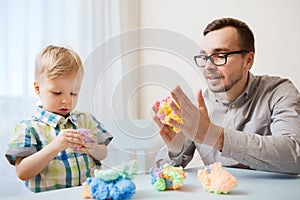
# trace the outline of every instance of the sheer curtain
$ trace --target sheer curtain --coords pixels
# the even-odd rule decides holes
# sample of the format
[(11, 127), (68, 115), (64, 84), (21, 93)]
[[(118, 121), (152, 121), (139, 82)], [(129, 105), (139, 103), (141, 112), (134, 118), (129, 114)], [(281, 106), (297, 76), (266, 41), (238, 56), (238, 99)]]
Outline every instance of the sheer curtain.
[[(102, 65), (105, 59), (113, 50), (106, 48), (102, 48), (106, 40), (122, 32), (126, 28), (128, 16), (124, 15), (127, 11), (122, 6), (127, 5), (127, 1), (107, 0), (0, 0), (0, 88), (0, 132), (1, 136), (0, 149), (0, 197), (6, 195), (13, 194), (8, 188), (14, 185), (14, 194), (22, 191), (21, 187), (16, 189), (17, 181), (10, 178), (14, 176), (14, 168), (10, 167), (4, 157), (8, 140), (12, 133), (14, 127), (18, 121), (31, 115), (35, 109), (38, 99), (34, 93), (33, 88), (33, 76), (34, 60), (36, 55), (41, 49), (50, 44), (67, 46), (72, 48), (77, 51), (86, 65), (84, 82), (78, 106), (78, 109), (90, 112), (103, 119), (109, 119), (111, 116), (111, 109), (102, 109), (111, 107), (109, 100), (104, 100), (102, 91), (107, 91), (114, 87), (124, 72), (123, 62), (121, 58), (114, 62), (114, 66), (108, 76), (101, 80), (101, 85), (99, 85), (99, 73), (94, 72), (101, 71), (106, 67)], [(98, 60), (94, 53), (99, 47), (104, 50), (100, 56), (103, 60)], [(120, 108), (125, 109), (122, 98), (124, 91), (121, 90), (119, 97)], [(114, 41), (118, 43), (113, 47), (122, 48), (122, 41)], [(123, 118), (123, 114), (128, 111), (120, 109), (120, 117)], [(2, 181), (6, 178), (11, 181), (9, 183)], [(98, 94), (100, 88), (101, 94)]]

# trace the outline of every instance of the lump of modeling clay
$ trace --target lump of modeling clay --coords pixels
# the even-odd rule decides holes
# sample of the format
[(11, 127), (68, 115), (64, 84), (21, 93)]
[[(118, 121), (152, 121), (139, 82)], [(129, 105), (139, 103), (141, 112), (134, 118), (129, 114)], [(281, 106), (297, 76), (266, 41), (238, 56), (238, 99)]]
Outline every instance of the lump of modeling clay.
[[(170, 106), (171, 102), (175, 102), (172, 97), (168, 96), (164, 98), (160, 101), (159, 109), (156, 115), (157, 115), (158, 119), (164, 124), (170, 125), (171, 126), (170, 122), (169, 124), (169, 119), (172, 119), (178, 122), (178, 123), (182, 123), (182, 119), (174, 112)], [(177, 133), (179, 132), (178, 128), (174, 127), (173, 126), (173, 130)], [(176, 105), (178, 106), (177, 103)]]
[(222, 167), (221, 163), (215, 163), (211, 165), (210, 166), (210, 174), (207, 169), (202, 170), (198, 170), (198, 175), (197, 173), (198, 180), (202, 185), (206, 191), (210, 192), (214, 192), (216, 194), (226, 194), (232, 190), (237, 184), (237, 182), (236, 178), (227, 171), (222, 169)]
[(179, 188), (183, 185), (183, 182), (187, 175), (187, 173), (183, 171), (183, 167), (175, 167), (168, 164), (165, 164), (163, 167), (159, 168), (151, 168), (150, 171), (151, 179), (151, 183), (156, 189), (160, 191), (169, 190), (175, 190)]
[(114, 200), (121, 199), (130, 199), (135, 193), (136, 187), (134, 183), (131, 179), (137, 174), (137, 165), (135, 160), (125, 163), (112, 169), (102, 170), (94, 170), (95, 177), (89, 177), (83, 184), (84, 191), (82, 195), (83, 198), (90, 198), (100, 200), (110, 199)]
[[(93, 140), (88, 136), (91, 135), (92, 135), (92, 131), (90, 129), (80, 128), (76, 130), (79, 132), (80, 132), (84, 139), (84, 142), (93, 142)], [(75, 150), (73, 151), (77, 151), (78, 149), (78, 147), (71, 147)]]

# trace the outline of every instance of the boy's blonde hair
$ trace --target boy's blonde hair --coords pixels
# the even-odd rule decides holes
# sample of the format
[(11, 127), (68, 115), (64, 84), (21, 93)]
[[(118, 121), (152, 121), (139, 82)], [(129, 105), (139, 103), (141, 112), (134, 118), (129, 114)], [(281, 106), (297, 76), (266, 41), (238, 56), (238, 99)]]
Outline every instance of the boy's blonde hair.
[(83, 69), (82, 62), (78, 54), (73, 50), (63, 47), (56, 46), (50, 45), (41, 51), (37, 56), (35, 62), (35, 80), (39, 79), (40, 75), (46, 73), (48, 78), (51, 79), (57, 78), (61, 76), (63, 76), (71, 72), (78, 72), (82, 74), (83, 76)]

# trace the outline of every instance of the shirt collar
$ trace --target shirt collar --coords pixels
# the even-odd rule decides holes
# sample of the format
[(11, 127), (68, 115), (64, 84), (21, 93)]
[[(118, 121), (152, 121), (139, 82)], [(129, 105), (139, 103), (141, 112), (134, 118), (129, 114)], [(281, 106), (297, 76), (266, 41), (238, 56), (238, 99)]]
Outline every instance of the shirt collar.
[(247, 94), (248, 95), (252, 94), (255, 89), (256, 91), (256, 89), (258, 85), (258, 78), (251, 73), (249, 72), (248, 82), (246, 87), (245, 91)]
[(40, 120), (41, 121), (55, 128), (56, 127), (58, 123), (63, 122), (69, 121), (75, 125), (76, 125), (76, 115), (71, 112), (69, 116), (66, 118), (62, 116), (48, 111), (44, 109), (40, 106), (39, 105), (36, 111), (34, 116)]

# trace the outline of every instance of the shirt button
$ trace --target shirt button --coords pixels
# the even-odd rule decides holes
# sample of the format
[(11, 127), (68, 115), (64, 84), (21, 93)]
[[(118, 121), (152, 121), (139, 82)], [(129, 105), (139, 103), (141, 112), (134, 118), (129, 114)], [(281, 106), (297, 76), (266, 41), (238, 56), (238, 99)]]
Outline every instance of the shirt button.
[(237, 105), (233, 104), (229, 107), (232, 109), (236, 108), (236, 106)]

